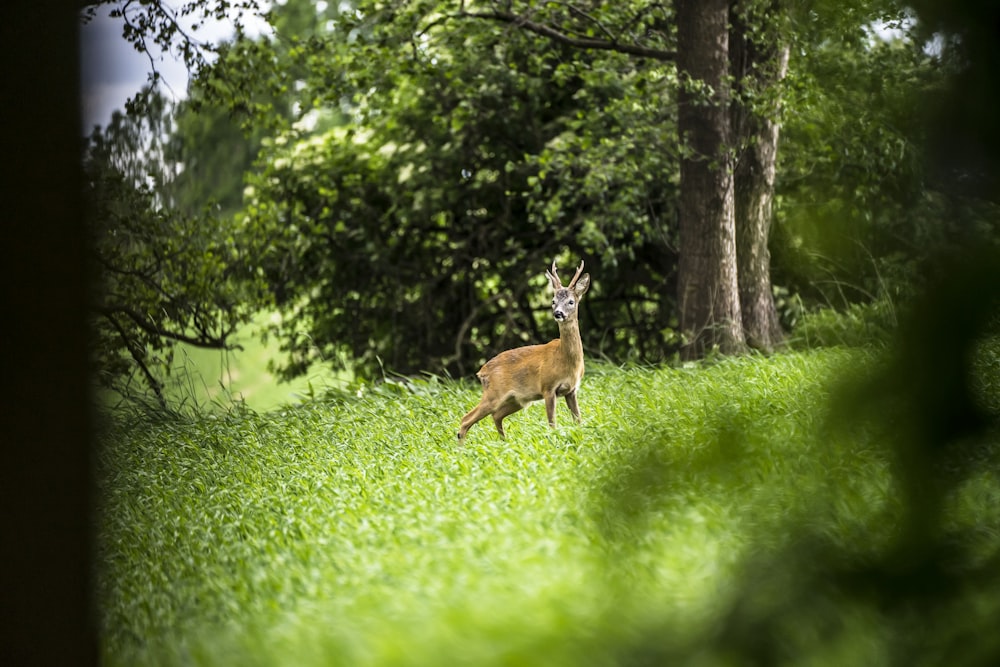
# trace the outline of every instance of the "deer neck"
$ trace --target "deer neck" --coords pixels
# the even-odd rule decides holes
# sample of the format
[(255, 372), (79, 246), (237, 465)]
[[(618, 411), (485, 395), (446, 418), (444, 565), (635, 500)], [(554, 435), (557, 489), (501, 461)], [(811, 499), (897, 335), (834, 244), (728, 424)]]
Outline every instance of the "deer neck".
[(558, 323), (560, 333), (560, 350), (563, 356), (569, 358), (577, 360), (582, 360), (583, 356), (583, 350), (578, 321), (575, 316)]

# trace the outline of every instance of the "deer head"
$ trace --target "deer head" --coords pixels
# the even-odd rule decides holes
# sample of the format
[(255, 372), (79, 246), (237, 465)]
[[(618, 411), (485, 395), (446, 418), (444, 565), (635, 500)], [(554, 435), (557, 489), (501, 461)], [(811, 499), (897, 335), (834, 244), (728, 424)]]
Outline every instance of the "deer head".
[(568, 286), (563, 287), (557, 273), (555, 261), (553, 261), (551, 268), (546, 274), (554, 293), (552, 303), (553, 316), (557, 322), (576, 319), (579, 301), (589, 288), (590, 280), (589, 273), (581, 275), (584, 265), (582, 260)]

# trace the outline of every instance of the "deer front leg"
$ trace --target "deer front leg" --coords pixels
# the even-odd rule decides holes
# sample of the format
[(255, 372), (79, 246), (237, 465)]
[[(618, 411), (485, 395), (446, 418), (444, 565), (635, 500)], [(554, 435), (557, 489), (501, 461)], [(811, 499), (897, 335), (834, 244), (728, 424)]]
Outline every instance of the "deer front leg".
[(565, 398), (566, 402), (576, 422), (579, 423), (581, 419), (577, 398), (576, 390), (566, 394)]
[(549, 425), (554, 428), (556, 425), (556, 395), (554, 391), (545, 395), (544, 400)]

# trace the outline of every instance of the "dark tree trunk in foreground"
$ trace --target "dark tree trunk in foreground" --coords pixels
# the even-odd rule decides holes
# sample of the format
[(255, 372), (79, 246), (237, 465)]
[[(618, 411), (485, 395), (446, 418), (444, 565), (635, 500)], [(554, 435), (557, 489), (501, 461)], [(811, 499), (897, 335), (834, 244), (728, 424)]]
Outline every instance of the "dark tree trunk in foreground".
[(685, 358), (696, 358), (716, 347), (723, 353), (738, 353), (745, 347), (738, 287), (732, 156), (730, 149), (728, 26), (729, 0), (679, 0), (676, 5), (678, 32), (677, 64), (682, 84), (677, 126), (686, 151), (682, 160), (679, 207), (680, 257), (678, 269), (678, 302), (681, 328), (687, 339), (683, 354)]
[(98, 506), (94, 480), (96, 466), (92, 386), (88, 312), (89, 267), (87, 261), (87, 235), (83, 218), (78, 53), (79, 5), (43, 0), (30, 3), (4, 2), (0, 7), (0, 62), (12, 63), (0, 81), (0, 119), (4, 128), (3, 154), (17, 159), (5, 159), (0, 169), (4, 192), (3, 240), (0, 244), (0, 303), (6, 322), (0, 356), (4, 384), (0, 388), (0, 440), (5, 455), (0, 480), (0, 519), (4, 533), (0, 594), (4, 635), (0, 652), (0, 664), (98, 666), (100, 616), (93, 581), (99, 554), (92, 531)]
[(770, 255), (768, 246), (771, 223), (779, 132), (777, 99), (773, 89), (784, 77), (787, 71), (789, 52), (788, 45), (758, 44), (751, 41), (740, 17), (733, 15), (730, 42), (731, 71), (740, 97), (732, 106), (732, 129), (738, 150), (734, 177), (739, 293), (743, 327), (748, 345), (769, 352), (783, 341), (784, 337), (775, 306), (770, 275)]

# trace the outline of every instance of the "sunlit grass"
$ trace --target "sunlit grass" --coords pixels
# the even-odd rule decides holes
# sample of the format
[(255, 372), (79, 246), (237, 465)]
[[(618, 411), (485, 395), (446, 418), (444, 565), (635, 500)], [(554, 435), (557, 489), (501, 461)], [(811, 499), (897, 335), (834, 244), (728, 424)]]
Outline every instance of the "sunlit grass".
[[(885, 450), (862, 434), (849, 437), (830, 424), (829, 399), (841, 376), (871, 360), (871, 352), (836, 350), (723, 360), (712, 365), (657, 369), (590, 366), (581, 391), (582, 425), (560, 404), (558, 429), (548, 429), (542, 405), (534, 406), (507, 419), (508, 441), (499, 440), (488, 419), (472, 429), (462, 447), (454, 439), (459, 419), (479, 398), (472, 384), (435, 380), (374, 385), (263, 415), (242, 408), (181, 423), (136, 416), (113, 424), (100, 459), (99, 597), (105, 654), (110, 664), (384, 665), (619, 664), (638, 636), (653, 632), (663, 650), (678, 650), (710, 636), (745, 583), (746, 568), (790, 548), (804, 531), (859, 554), (875, 551), (890, 538), (900, 514)], [(881, 656), (883, 626), (859, 610), (845, 613), (843, 624), (857, 640), (830, 648), (828, 665)], [(978, 506), (996, 500), (997, 482), (983, 477), (954, 503), (974, 523)], [(1000, 537), (986, 533), (980, 549), (988, 557)]]

